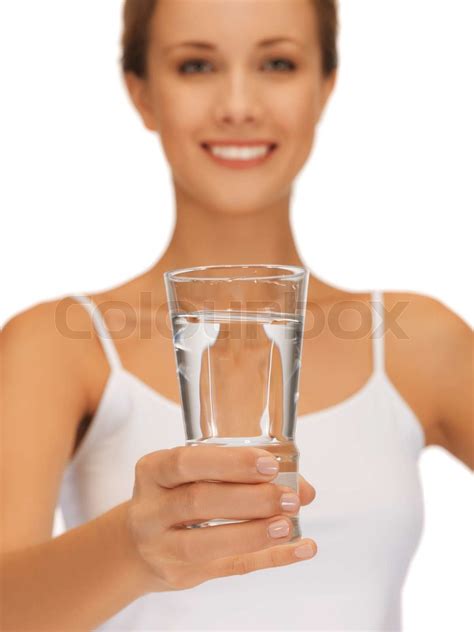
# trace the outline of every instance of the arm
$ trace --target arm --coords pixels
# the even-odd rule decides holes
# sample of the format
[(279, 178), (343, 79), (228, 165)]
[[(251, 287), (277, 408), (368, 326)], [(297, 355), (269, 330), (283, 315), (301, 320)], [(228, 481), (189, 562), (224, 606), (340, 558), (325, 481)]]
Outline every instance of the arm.
[[(78, 422), (89, 409), (84, 358), (95, 343), (76, 340), (60, 334), (54, 321), (56, 303), (45, 303), (12, 318), (0, 335), (2, 373), (1, 502), (1, 547), (0, 564), (2, 597), (1, 630), (46, 629), (50, 630), (89, 629), (95, 627), (147, 591), (147, 576), (136, 558), (126, 525), (127, 502), (94, 520), (53, 539), (51, 535), (55, 508), (62, 475), (71, 454)], [(83, 321), (73, 323), (76, 331), (86, 331), (90, 326), (86, 313), (80, 308), (74, 313)]]
[(137, 555), (127, 527), (127, 501), (95, 519), (46, 542), (1, 554), (0, 565), (2, 611), (0, 629), (5, 631), (42, 630), (52, 631), (87, 630), (94, 629), (135, 600), (151, 591), (151, 579)]
[(472, 469), (474, 465), (474, 439), (472, 394), (473, 366), (472, 350), (473, 336), (471, 328), (456, 314), (440, 301), (429, 296), (409, 292), (401, 293), (385, 293), (387, 329), (392, 333), (386, 336), (388, 373), (394, 376), (396, 385), (423, 422), (428, 445), (439, 445)]
[(438, 413), (438, 423), (441, 439), (440, 444), (453, 455), (473, 470), (474, 465), (473, 374), (473, 333), (471, 328), (456, 314), (444, 305), (436, 301), (431, 308), (431, 316), (439, 325), (439, 336), (433, 341), (434, 351), (436, 355), (436, 369), (435, 373), (436, 385), (436, 409)]

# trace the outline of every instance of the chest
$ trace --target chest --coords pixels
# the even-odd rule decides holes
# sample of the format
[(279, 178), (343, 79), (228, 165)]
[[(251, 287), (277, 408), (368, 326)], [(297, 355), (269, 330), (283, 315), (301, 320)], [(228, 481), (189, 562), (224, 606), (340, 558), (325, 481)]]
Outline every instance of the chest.
[[(339, 404), (362, 390), (374, 372), (374, 340), (372, 336), (372, 313), (367, 310), (341, 312), (336, 321), (329, 311), (319, 310), (307, 313), (303, 338), (297, 414), (302, 415), (321, 411)], [(115, 341), (124, 368), (168, 400), (180, 403), (179, 384), (172, 338), (164, 319), (146, 336), (140, 335), (141, 328), (136, 328), (137, 333)], [(435, 433), (428, 400), (406, 370), (409, 359), (400, 351), (397, 340), (385, 335), (384, 369), (422, 424), (429, 444), (431, 433)], [(245, 391), (245, 384), (255, 358), (257, 362), (265, 362), (266, 349), (253, 348), (247, 356), (248, 367), (242, 365), (233, 372), (235, 387), (229, 395), (237, 397), (236, 406), (242, 407)], [(102, 392), (101, 388), (97, 388), (96, 399), (99, 403)], [(105, 380), (97, 379), (96, 384), (103, 384)], [(110, 329), (114, 329), (114, 323), (108, 322)]]
[[(422, 497), (417, 465), (418, 441), (406, 419), (397, 414), (400, 410), (387, 405), (385, 397), (376, 397), (371, 389), (350, 403), (330, 412), (299, 419), (295, 438), (299, 453), (299, 471), (317, 490), (316, 501), (301, 509), (301, 525), (304, 533), (318, 542), (319, 564), (328, 565), (326, 581), (334, 575), (329, 571), (337, 559), (341, 561), (336, 588), (350, 566), (354, 573), (349, 584), (353, 583), (365, 568), (372, 567), (380, 578), (384, 575), (389, 565), (393, 572), (394, 565), (405, 566), (418, 540), (422, 522)], [(139, 458), (150, 451), (171, 448), (184, 443), (184, 431), (180, 410), (163, 402), (141, 384), (135, 383), (133, 387), (125, 380), (116, 387), (131, 400), (129, 406), (120, 406), (124, 416), (112, 419), (116, 429), (105, 438), (96, 440), (101, 448), (82, 457), (88, 471), (100, 472), (89, 486), (81, 486), (91, 518), (127, 499), (133, 488), (135, 464)], [(110, 416), (110, 399), (106, 399), (100, 416)], [(106, 420), (100, 417), (95, 422), (104, 424)]]
[[(337, 410), (299, 420), (296, 441), (300, 452), (299, 471), (318, 489), (315, 501), (299, 511), (302, 534), (318, 543), (318, 553), (314, 563), (263, 570), (258, 574), (219, 579), (218, 592), (223, 612), (232, 612), (232, 630), (236, 623), (233, 607), (236, 594), (248, 594), (250, 600), (245, 610), (260, 612), (263, 604), (262, 622), (268, 627), (270, 614), (275, 612), (275, 604), (290, 597), (299, 604), (298, 613), (318, 612), (319, 629), (347, 629), (347, 624), (358, 625), (357, 629), (386, 629), (387, 613), (396, 602), (411, 558), (419, 541), (423, 518), (422, 496), (416, 463), (416, 442), (408, 440), (410, 431), (386, 405), (387, 399), (382, 392), (366, 390), (362, 396)], [(62, 505), (68, 527), (90, 520), (129, 498), (133, 489), (135, 464), (143, 454), (184, 444), (184, 432), (180, 409), (164, 402), (142, 384), (121, 373), (108, 395), (95, 422), (107, 429), (102, 437), (99, 432), (82, 453), (82, 461), (70, 471), (62, 490)], [(170, 628), (176, 621), (176, 612), (190, 612), (190, 619), (181, 626), (189, 630), (195, 623), (195, 612), (215, 610), (216, 583), (207, 582), (188, 592), (191, 602), (183, 610), (182, 595), (170, 612)], [(299, 627), (291, 613), (285, 621), (285, 629), (307, 629), (311, 623), (302, 616)], [(163, 618), (163, 603), (161, 599), (150, 614), (150, 626), (158, 614)], [(283, 621), (279, 611), (271, 627), (276, 630)], [(240, 630), (254, 623), (238, 621)], [(126, 397), (116, 406), (118, 395)], [(389, 629), (400, 629), (396, 621)], [(127, 629), (137, 628), (132, 622)]]

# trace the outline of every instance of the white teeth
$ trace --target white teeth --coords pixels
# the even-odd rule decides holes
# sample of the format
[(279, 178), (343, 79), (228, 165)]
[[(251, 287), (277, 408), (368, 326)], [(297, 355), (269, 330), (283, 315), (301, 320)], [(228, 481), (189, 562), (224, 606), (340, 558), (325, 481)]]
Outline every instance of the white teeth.
[(261, 157), (268, 153), (271, 147), (267, 145), (266, 146), (250, 147), (239, 147), (231, 146), (227, 147), (219, 146), (210, 146), (209, 148), (212, 154), (226, 159), (241, 160), (249, 160)]

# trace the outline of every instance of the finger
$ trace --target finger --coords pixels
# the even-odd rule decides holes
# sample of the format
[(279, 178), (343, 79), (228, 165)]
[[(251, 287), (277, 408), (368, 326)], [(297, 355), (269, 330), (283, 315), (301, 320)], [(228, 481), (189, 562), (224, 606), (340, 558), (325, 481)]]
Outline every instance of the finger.
[[(291, 518), (280, 515), (269, 518), (255, 520), (239, 523), (191, 529), (179, 528), (173, 528), (166, 531), (162, 536), (163, 540), (161, 544), (165, 546), (167, 551), (172, 552), (173, 558), (185, 563), (201, 564), (232, 555), (242, 555), (273, 546), (277, 543), (288, 542), (293, 538), (293, 527)], [(268, 527), (279, 522), (274, 536)], [(287, 528), (286, 534), (280, 524), (280, 523)]]
[(301, 505), (304, 506), (310, 504), (316, 497), (316, 491), (314, 487), (299, 473), (299, 485), (298, 489), (300, 500)]
[[(254, 485), (233, 483), (220, 483), (199, 481), (187, 485), (183, 485), (174, 490), (162, 490), (162, 501), (157, 509), (159, 522), (165, 527), (196, 523), (211, 519), (226, 519), (249, 520), (274, 516), (283, 513), (293, 516), (298, 513), (300, 506), (299, 498), (291, 487), (277, 485), (273, 483), (263, 483)], [(293, 506), (289, 506), (287, 493), (294, 497), (297, 503)]]
[(309, 539), (300, 540), (287, 544), (281, 544), (251, 553), (247, 554), (239, 554), (213, 561), (204, 566), (206, 578), (211, 579), (226, 576), (247, 574), (262, 569), (283, 566), (300, 562), (304, 560), (295, 556), (295, 550), (304, 545), (309, 545), (314, 557), (317, 551), (317, 545), (313, 540)]
[(243, 446), (233, 447), (222, 446), (200, 445), (198, 446), (182, 446), (150, 453), (142, 457), (136, 464), (136, 479), (140, 480), (140, 484), (151, 488), (155, 485), (170, 489), (181, 485), (199, 480), (223, 481), (247, 483), (258, 483), (271, 480), (277, 476), (278, 469), (271, 473), (260, 473), (257, 468), (257, 460), (261, 457), (265, 457), (279, 469), (279, 464), (273, 455), (267, 451), (259, 448)]

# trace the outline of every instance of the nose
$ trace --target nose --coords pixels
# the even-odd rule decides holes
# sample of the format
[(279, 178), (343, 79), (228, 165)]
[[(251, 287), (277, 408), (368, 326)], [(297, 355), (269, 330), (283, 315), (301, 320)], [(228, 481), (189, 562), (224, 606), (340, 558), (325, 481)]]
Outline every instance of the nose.
[(216, 96), (215, 113), (216, 123), (225, 125), (232, 124), (256, 123), (261, 119), (262, 113), (262, 109), (257, 92), (258, 92), (255, 81), (242, 70), (235, 70), (224, 78)]

